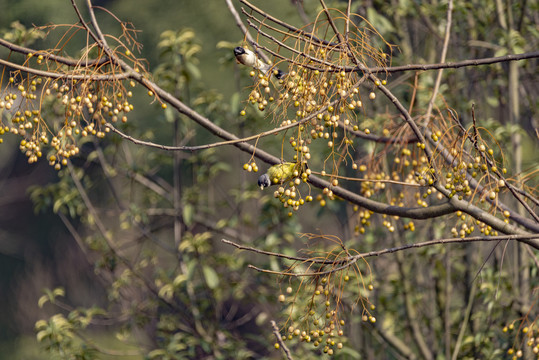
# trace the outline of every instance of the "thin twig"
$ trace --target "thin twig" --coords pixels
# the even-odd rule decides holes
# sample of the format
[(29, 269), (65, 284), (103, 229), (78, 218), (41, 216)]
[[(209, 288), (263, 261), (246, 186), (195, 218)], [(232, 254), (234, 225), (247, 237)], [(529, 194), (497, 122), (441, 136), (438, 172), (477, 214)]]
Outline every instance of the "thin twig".
[(269, 62), (269, 58), (262, 52), (258, 51), (258, 49), (255, 45), (257, 44), (250, 34), (247, 30), (240, 17), (232, 2), (232, 0), (225, 0), (229, 10), (235, 20), (235, 21), (237, 25), (245, 36), (248, 42), (249, 43), (254, 46), (254, 50), (258, 56), (264, 60), (267, 64)]
[[(342, 265), (340, 264), (350, 265), (360, 259), (379, 256), (411, 249), (444, 244), (476, 242), (487, 242), (512, 241), (527, 242), (527, 240), (535, 240), (539, 239), (539, 234), (530, 234), (526, 235), (513, 235), (491, 236), (477, 236), (461, 238), (452, 238), (438, 239), (411, 244), (401, 245), (401, 246), (362, 253), (351, 256), (331, 260), (316, 258), (311, 258), (295, 256), (291, 256), (280, 253), (271, 252), (239, 244), (226, 239), (221, 240), (223, 243), (234, 246), (238, 249), (289, 260), (313, 263), (323, 265)], [(296, 276), (317, 275), (320, 273), (287, 273), (290, 275)], [(250, 265), (251, 268), (260, 269)], [(534, 247), (539, 250), (539, 246)], [(273, 272), (279, 274), (283, 272)]]
[[(369, 71), (373, 73), (385, 72), (390, 73), (408, 71), (417, 71), (421, 70), (425, 71), (449, 68), (457, 68), (473, 66), (486, 65), (504, 62), (517, 61), (535, 58), (539, 58), (539, 51), (530, 52), (519, 54), (513, 54), (497, 57), (474, 59), (466, 60), (458, 62), (452, 62), (432, 64), (413, 64), (390, 67), (377, 67), (369, 68)], [(350, 71), (350, 69), (344, 69), (346, 70)], [(358, 69), (354, 70), (358, 72)]]
[(91, 81), (103, 81), (110, 82), (114, 81), (128, 79), (130, 75), (125, 73), (115, 74), (105, 74), (97, 75), (79, 74), (72, 72), (59, 73), (43, 70), (36, 69), (22, 65), (17, 64), (0, 58), (0, 65), (13, 68), (22, 71), (26, 73), (32, 74), (43, 77), (54, 79), (84, 80)]
[(240, 2), (244, 4), (253, 10), (269, 20), (295, 33), (305, 37), (306, 39), (313, 40), (321, 45), (325, 45), (336, 46), (337, 44), (332, 43), (322, 39), (317, 38), (314, 34), (306, 32), (302, 30), (288, 24), (268, 14), (245, 0), (240, 0)]
[(469, 320), (471, 313), (474, 300), (477, 287), (472, 284), (472, 288), (470, 292), (464, 318), (462, 321), (458, 336), (454, 348), (453, 353), (450, 360), (456, 360), (460, 351)]
[(350, 20), (351, 10), (352, 0), (349, 0), (347, 5), (345, 21), (345, 40), (347, 43), (349, 39), (350, 25)]
[[(441, 54), (440, 59), (440, 63), (444, 63), (446, 58), (449, 42), (451, 30), (453, 5), (453, 0), (448, 0), (447, 18), (446, 23), (444, 40)], [(430, 101), (429, 101), (425, 117), (426, 121), (424, 126), (426, 127), (430, 120), (434, 103), (438, 93), (442, 78), (443, 69), (439, 69), (432, 93)]]
[[(466, 130), (456, 116), (453, 111), (449, 111), (453, 119), (468, 138), (472, 143), (472, 144), (481, 157), (488, 165), (491, 170), (491, 172), (495, 173), (498, 178), (504, 180), (505, 185), (518, 202), (519, 202), (534, 219), (539, 224), (539, 217), (527, 203), (521, 198), (520, 194), (516, 191), (514, 186), (508, 182), (500, 171), (501, 170), (492, 171), (492, 168), (495, 167), (493, 162), (486, 156), (484, 151), (480, 151), (479, 147), (478, 138), (477, 128), (475, 124), (475, 117), (472, 111), (472, 117), (474, 124), (473, 126), (474, 130), (474, 134), (472, 137)], [(518, 214), (516, 211), (513, 211), (513, 216)]]
[(78, 18), (80, 23), (85, 29), (89, 35), (93, 38), (95, 42), (99, 43), (99, 39), (97, 35), (92, 31), (91, 30), (86, 23), (75, 1), (76, 0), (71, 0), (72, 6), (77, 15)]
[(109, 59), (106, 58), (94, 59), (83, 62), (81, 62), (81, 59), (73, 59), (53, 54), (47, 51), (37, 50), (15, 44), (8, 41), (0, 38), (0, 46), (4, 47), (12, 51), (26, 55), (31, 54), (34, 56), (43, 56), (44, 60), (49, 60), (69, 66), (76, 67), (101, 66), (109, 62)]
[[(380, 84), (378, 87), (381, 92), (389, 99), (404, 118), (406, 122), (410, 127), (416, 137), (417, 137), (418, 141), (425, 145), (424, 152), (426, 156), (430, 166), (434, 169), (434, 174), (440, 174), (436, 164), (433, 159), (432, 149), (431, 149), (424, 136), (406, 108), (405, 108), (394, 94), (384, 85)], [(443, 194), (447, 197), (448, 191), (440, 185), (436, 178), (435, 179), (434, 186)], [(375, 76), (369, 73), (368, 77), (373, 83), (377, 80)]]
[[(500, 200), (494, 201), (487, 197), (486, 201), (487, 201), (492, 205), (497, 207), (501, 211), (510, 210), (510, 219), (529, 230), (535, 232), (539, 232), (539, 225), (531, 220), (518, 214), (516, 211), (511, 211), (511, 209)], [(449, 150), (441, 145), (440, 142), (434, 142), (431, 136), (432, 132), (428, 129), (425, 130), (427, 140), (435, 147), (434, 150), (438, 152), (444, 158), (445, 162), (451, 166), (454, 166), (454, 162), (458, 159), (451, 155)], [(466, 178), (469, 182), (470, 187), (480, 193), (485, 191), (484, 187), (474, 178), (468, 173), (466, 173)], [(453, 118), (458, 124), (458, 120), (451, 110), (450, 113)], [(459, 124), (465, 133), (467, 134), (466, 130)], [(472, 142), (477, 140), (472, 140), (476, 137), (471, 136)], [(490, 162), (490, 167), (493, 165)], [(486, 161), (491, 161), (487, 159)]]
[[(305, 58), (309, 60), (326, 66), (330, 68), (324, 68), (313, 66), (308, 63), (301, 63), (301, 66), (313, 70), (318, 70), (324, 72), (339, 72), (347, 68), (341, 66), (310, 55), (302, 51), (296, 49), (288, 45), (263, 31), (259, 29), (248, 19), (247, 20), (248, 25), (256, 29), (259, 34), (269, 39), (272, 43), (276, 44), (280, 47)], [(299, 65), (300, 63), (284, 56), (280, 55), (280, 54), (260, 45), (261, 44), (256, 43), (253, 45), (257, 48), (263, 49), (278, 58), (280, 58), (288, 62)], [(364, 70), (362, 67), (358, 70)], [(356, 69), (355, 67), (350, 69)]]
[(276, 324), (277, 323), (273, 320), (270, 321), (273, 331), (274, 335), (275, 335), (280, 346), (285, 355), (288, 360), (293, 360), (293, 358), (290, 351), (284, 342), (280, 333), (279, 329)]
[(394, 144), (398, 143), (399, 144), (407, 144), (412, 143), (418, 141), (416, 137), (412, 135), (405, 138), (392, 137), (388, 137), (380, 136), (372, 134), (367, 134), (362, 131), (355, 131), (351, 125), (345, 125), (342, 120), (338, 120), (338, 125), (349, 133), (350, 133), (357, 137), (365, 140), (372, 141), (377, 143)]
[(328, 177), (332, 179), (339, 179), (356, 182), (382, 183), (404, 186), (415, 187), (427, 187), (431, 185), (423, 185), (416, 183), (409, 183), (401, 181), (386, 179), (373, 179), (363, 178), (349, 177), (337, 175), (330, 174), (322, 175), (322, 173), (312, 171), (312, 174), (318, 175), (322, 177)]
[[(114, 256), (119, 260), (135, 275), (140, 279), (147, 289), (155, 295), (158, 296), (158, 291), (156, 290), (148, 279), (132, 266), (131, 262), (123, 256), (119, 254), (115, 247), (108, 231), (88, 196), (87, 193), (75, 172), (74, 168), (69, 159), (67, 165), (72, 179), (78, 191), (100, 234), (106, 242), (108, 248)], [(161, 299), (166, 305), (173, 309), (179, 309), (175, 305), (163, 299)]]
[(408, 264), (408, 260), (405, 261), (403, 253), (398, 253), (396, 257), (396, 261), (403, 287), (402, 290), (402, 295), (405, 307), (404, 314), (410, 330), (412, 334), (412, 338), (419, 349), (423, 359), (428, 360), (434, 359), (432, 352), (430, 348), (426, 343), (425, 338), (421, 330), (423, 327), (426, 331), (429, 328), (424, 326), (420, 328), (417, 313), (417, 308), (411, 298), (414, 292), (410, 283), (413, 277), (411, 275), (413, 270), (409, 270), (405, 267), (405, 263)]

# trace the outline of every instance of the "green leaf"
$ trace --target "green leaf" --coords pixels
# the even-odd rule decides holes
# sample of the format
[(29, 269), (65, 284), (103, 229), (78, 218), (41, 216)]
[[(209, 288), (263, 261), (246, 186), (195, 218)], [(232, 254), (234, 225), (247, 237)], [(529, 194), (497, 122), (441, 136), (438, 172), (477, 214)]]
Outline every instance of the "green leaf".
[(218, 275), (213, 268), (210, 267), (206, 265), (203, 266), (203, 271), (205, 279), (207, 284), (210, 289), (216, 289), (219, 284), (219, 279)]
[(231, 105), (231, 112), (236, 115), (239, 114), (240, 110), (239, 109), (241, 104), (240, 93), (238, 92), (234, 92), (231, 97), (230, 103)]
[(186, 62), (185, 65), (186, 69), (193, 79), (200, 79), (201, 77), (201, 73), (199, 69), (196, 65), (191, 62)]
[(381, 15), (372, 8), (368, 6), (367, 11), (367, 17), (372, 25), (376, 29), (380, 32), (385, 34), (386, 33), (394, 32), (396, 30), (395, 29), (392, 23), (385, 17)]
[(49, 300), (49, 297), (46, 295), (44, 295), (40, 297), (38, 301), (38, 307), (41, 308), (43, 307), (45, 303)]
[(53, 211), (54, 213), (58, 213), (60, 209), (63, 204), (63, 199), (59, 199), (55, 201), (53, 207)]
[(194, 211), (194, 207), (190, 204), (186, 204), (183, 208), (183, 220), (186, 225), (189, 226), (191, 225), (193, 221)]
[(174, 292), (173, 288), (171, 284), (165, 284), (164, 286), (160, 288), (158, 293), (159, 297), (160, 297), (166, 300), (170, 300), (172, 297)]
[(53, 295), (56, 296), (60, 296), (64, 297), (65, 295), (65, 290), (62, 288), (55, 288), (53, 291)]
[(268, 318), (268, 314), (266, 312), (263, 312), (259, 313), (255, 320), (256, 324), (259, 326), (261, 326), (266, 323)]
[(159, 357), (157, 356), (162, 356), (166, 355), (166, 351), (163, 349), (155, 349), (148, 353), (148, 358), (153, 359)]
[(50, 334), (49, 330), (42, 330), (38, 332), (36, 336), (38, 342), (42, 342), (42, 340)]
[(35, 329), (38, 330), (47, 328), (47, 322), (45, 320), (41, 319), (42, 320), (38, 320), (35, 325)]
[(353, 358), (357, 359), (362, 357), (361, 356), (360, 353), (353, 349), (349, 347), (344, 347), (338, 351), (342, 354), (345, 355), (345, 354), (350, 356), (346, 358)]
[(183, 274), (179, 274), (179, 275), (175, 277), (172, 284), (173, 284), (173, 286), (177, 287), (183, 283), (184, 282), (188, 280), (187, 277), (187, 275)]
[(219, 41), (216, 46), (219, 49), (232, 49), (237, 46), (237, 43), (234, 43), (226, 41)]

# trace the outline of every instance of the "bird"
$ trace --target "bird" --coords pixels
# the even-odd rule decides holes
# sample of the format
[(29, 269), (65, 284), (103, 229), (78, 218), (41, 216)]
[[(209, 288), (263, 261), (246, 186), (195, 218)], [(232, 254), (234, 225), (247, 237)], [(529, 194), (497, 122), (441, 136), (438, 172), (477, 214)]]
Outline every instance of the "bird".
[[(259, 59), (257, 55), (252, 51), (248, 49), (239, 46), (234, 48), (234, 54), (238, 62), (242, 64), (253, 68), (263, 72), (265, 75), (272, 69), (272, 65), (266, 63)], [(287, 74), (279, 69), (274, 69), (273, 72), (274, 76), (280, 80)]]
[(258, 185), (261, 190), (274, 184), (283, 183), (292, 179), (299, 174), (294, 172), (299, 168), (298, 163), (285, 162), (283, 163), (274, 165), (268, 168), (267, 172), (259, 177), (258, 181)]

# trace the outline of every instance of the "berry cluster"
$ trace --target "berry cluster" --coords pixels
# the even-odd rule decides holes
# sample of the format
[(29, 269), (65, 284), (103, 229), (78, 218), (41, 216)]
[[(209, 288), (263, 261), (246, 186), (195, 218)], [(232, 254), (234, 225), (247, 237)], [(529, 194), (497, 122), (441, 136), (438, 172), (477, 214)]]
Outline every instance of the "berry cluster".
[[(127, 122), (127, 116), (133, 109), (133, 105), (129, 101), (132, 95), (131, 91), (126, 90), (120, 82), (114, 82), (114, 88), (110, 88), (111, 84), (102, 84), (87, 80), (83, 81), (53, 80), (36, 76), (28, 77), (23, 77), (18, 73), (14, 73), (3, 90), (4, 94), (0, 103), (0, 108), (3, 112), (0, 122), (0, 134), (9, 133), (21, 136), (20, 147), (21, 151), (28, 157), (28, 162), (33, 163), (43, 156), (46, 147), (50, 148), (50, 152), (47, 158), (50, 165), (59, 170), (61, 166), (67, 164), (67, 159), (79, 153), (79, 146), (82, 139), (91, 136), (103, 138), (109, 129), (104, 126), (107, 122)], [(131, 80), (130, 84), (133, 88), (136, 84)]]
[[(292, 286), (286, 287), (286, 294), (279, 295), (279, 301), (288, 305), (289, 319), (295, 325), (289, 325), (284, 334), (283, 339), (290, 342), (297, 341), (311, 344), (315, 348), (319, 348), (328, 355), (333, 355), (339, 350), (343, 348), (343, 344), (346, 340), (345, 321), (341, 316), (346, 303), (342, 297), (344, 286), (353, 279), (347, 274), (340, 274), (337, 278), (330, 276), (326, 276), (316, 279), (309, 291), (306, 287), (301, 290), (302, 294), (310, 293), (305, 300), (304, 312), (299, 309), (302, 300), (298, 290), (294, 295)], [(370, 313), (376, 308), (372, 304), (367, 307), (368, 299), (364, 297), (361, 302), (364, 306), (362, 320), (366, 322), (375, 323), (377, 319)], [(366, 288), (367, 292), (374, 290), (373, 284), (369, 284)]]
[[(522, 337), (520, 342), (531, 350), (531, 352), (536, 359), (539, 359), (539, 330), (535, 329), (534, 328), (536, 324), (535, 322), (530, 323), (526, 322), (522, 322), (522, 323), (518, 329), (518, 333), (514, 334), (516, 343), (517, 338)], [(524, 353), (523, 349), (518, 349), (518, 347), (513, 346), (507, 350), (507, 354), (511, 355), (511, 359), (515, 360), (523, 357)], [(505, 333), (515, 333), (515, 324), (511, 322), (511, 324), (504, 326), (502, 330)]]

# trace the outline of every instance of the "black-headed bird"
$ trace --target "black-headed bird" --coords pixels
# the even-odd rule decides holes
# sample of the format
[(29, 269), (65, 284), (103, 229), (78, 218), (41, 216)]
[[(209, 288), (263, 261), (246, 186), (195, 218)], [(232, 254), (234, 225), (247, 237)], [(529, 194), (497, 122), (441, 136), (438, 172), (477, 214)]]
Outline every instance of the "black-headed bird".
[[(272, 69), (272, 65), (266, 63), (259, 59), (257, 55), (252, 51), (248, 49), (241, 47), (234, 47), (234, 54), (238, 62), (244, 65), (251, 67), (260, 71), (266, 74)], [(273, 71), (274, 76), (278, 79), (282, 79), (286, 74), (279, 69), (275, 68)]]
[(266, 173), (260, 176), (258, 180), (258, 184), (262, 190), (263, 189), (272, 185), (277, 184), (281, 184), (292, 179), (298, 175), (297, 171), (300, 164), (296, 163), (286, 162), (285, 163), (274, 165), (269, 168)]

